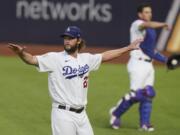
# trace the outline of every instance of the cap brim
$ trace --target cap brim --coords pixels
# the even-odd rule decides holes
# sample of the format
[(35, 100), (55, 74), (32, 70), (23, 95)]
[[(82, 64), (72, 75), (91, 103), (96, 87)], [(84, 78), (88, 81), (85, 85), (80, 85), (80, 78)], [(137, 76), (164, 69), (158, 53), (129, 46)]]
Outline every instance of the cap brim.
[(75, 38), (75, 36), (69, 33), (65, 33), (60, 36), (63, 38), (66, 36), (70, 37)]

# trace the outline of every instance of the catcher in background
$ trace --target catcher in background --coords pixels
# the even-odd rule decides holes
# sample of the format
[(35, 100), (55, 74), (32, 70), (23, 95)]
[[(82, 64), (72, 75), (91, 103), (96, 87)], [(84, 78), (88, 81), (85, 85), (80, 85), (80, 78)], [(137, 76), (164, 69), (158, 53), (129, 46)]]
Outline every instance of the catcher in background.
[(129, 75), (130, 83), (130, 92), (125, 95), (125, 96), (121, 98), (117, 105), (110, 110), (111, 117), (110, 118), (110, 124), (114, 129), (118, 129), (121, 125), (121, 121), (120, 119), (125, 112), (135, 103), (139, 103), (140, 126), (140, 130), (145, 131), (154, 131), (154, 129), (152, 125), (151, 124), (150, 120), (152, 108), (152, 103), (153, 99), (156, 95), (154, 87), (154, 69), (152, 61), (156, 60), (163, 63), (169, 63), (167, 57), (161, 54), (155, 50), (156, 46), (156, 34), (155, 29), (162, 28), (169, 30), (169, 28), (168, 24), (160, 22), (157, 22), (151, 21), (152, 17), (152, 10), (151, 5), (147, 4), (142, 4), (137, 8), (137, 12), (139, 19), (135, 20), (132, 24), (130, 30), (130, 38), (131, 42), (132, 42), (138, 38), (143, 38), (144, 40), (140, 45), (141, 50), (135, 50), (131, 51), (130, 56), (129, 63), (128, 61), (127, 67)]

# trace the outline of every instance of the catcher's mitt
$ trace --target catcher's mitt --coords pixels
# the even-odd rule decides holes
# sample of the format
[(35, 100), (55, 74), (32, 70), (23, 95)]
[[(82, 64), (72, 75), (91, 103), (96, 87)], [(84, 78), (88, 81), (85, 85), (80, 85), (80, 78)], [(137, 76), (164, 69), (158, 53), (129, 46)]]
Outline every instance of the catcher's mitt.
[(168, 69), (172, 70), (178, 68), (176, 67), (180, 67), (180, 54), (175, 54), (171, 55), (168, 59), (166, 64)]

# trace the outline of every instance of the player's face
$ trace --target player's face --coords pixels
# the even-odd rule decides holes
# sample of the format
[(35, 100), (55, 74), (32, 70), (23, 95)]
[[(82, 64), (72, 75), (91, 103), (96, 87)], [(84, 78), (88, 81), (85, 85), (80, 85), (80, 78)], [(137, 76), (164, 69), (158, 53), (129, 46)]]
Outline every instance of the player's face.
[(77, 42), (78, 44), (78, 39), (77, 38), (73, 38), (68, 36), (65, 36), (64, 39), (64, 48), (66, 52), (71, 53), (75, 53), (73, 52), (77, 51), (78, 47)]
[(142, 12), (140, 14), (139, 12), (139, 17), (144, 20), (147, 21), (151, 21), (152, 17), (152, 9), (149, 7), (144, 7)]

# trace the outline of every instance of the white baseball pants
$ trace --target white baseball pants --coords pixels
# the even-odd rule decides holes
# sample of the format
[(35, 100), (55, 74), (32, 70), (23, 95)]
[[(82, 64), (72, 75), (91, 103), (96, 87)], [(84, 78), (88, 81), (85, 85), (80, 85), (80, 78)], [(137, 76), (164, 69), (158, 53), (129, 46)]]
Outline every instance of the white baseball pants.
[(60, 109), (56, 107), (53, 107), (52, 109), (51, 116), (51, 120), (52, 134), (55, 135), (94, 135), (92, 128), (85, 110), (80, 113), (77, 113), (66, 110)]
[(130, 89), (133, 90), (141, 89), (147, 86), (148, 85), (153, 86), (154, 84), (154, 71), (155, 73), (152, 62), (148, 62), (143, 60), (140, 60), (136, 58), (131, 57), (128, 63), (127, 67), (129, 75), (130, 83)]

